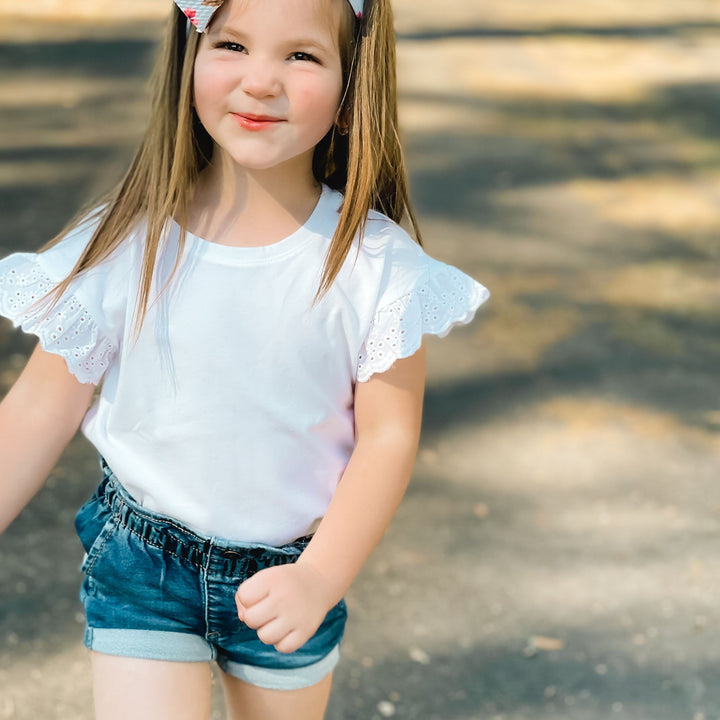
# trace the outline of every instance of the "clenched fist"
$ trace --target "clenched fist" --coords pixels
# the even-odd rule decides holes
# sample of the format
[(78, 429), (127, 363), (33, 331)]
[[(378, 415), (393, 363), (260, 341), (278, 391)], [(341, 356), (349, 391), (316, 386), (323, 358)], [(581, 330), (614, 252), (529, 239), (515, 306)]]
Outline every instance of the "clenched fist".
[(317, 569), (306, 563), (296, 562), (262, 569), (239, 585), (235, 597), (239, 619), (257, 631), (258, 636), (263, 643), (273, 645), (279, 652), (290, 653), (298, 649), (314, 635), (334, 603), (332, 590), (328, 581)]

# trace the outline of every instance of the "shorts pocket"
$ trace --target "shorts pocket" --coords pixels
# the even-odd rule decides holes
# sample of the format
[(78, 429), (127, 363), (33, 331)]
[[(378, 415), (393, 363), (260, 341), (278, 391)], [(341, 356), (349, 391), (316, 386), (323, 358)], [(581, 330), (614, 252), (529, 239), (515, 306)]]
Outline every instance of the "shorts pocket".
[(90, 500), (86, 501), (76, 514), (75, 519), (75, 528), (85, 552), (80, 568), (82, 573), (89, 573), (98, 555), (118, 525), (118, 520), (107, 507), (99, 502), (96, 494)]

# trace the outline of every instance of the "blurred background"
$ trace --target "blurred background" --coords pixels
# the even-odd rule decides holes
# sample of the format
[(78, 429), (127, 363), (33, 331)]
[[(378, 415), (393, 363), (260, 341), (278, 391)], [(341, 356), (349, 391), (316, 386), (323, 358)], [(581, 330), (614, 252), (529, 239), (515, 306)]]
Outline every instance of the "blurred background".
[[(422, 441), (413, 481), (393, 524), (347, 596), (350, 617), (327, 720), (375, 720), (387, 717), (447, 720), (719, 720), (720, 706), (717, 587), (719, 574), (720, 367), (720, 3), (715, 0), (507, 0), (394, 0), (398, 33), (400, 113), (414, 197), (430, 255), (457, 266), (487, 286), (493, 295), (472, 324), (427, 341), (429, 366)], [(146, 80), (170, 0), (37, 0), (0, 4), (0, 254), (35, 250), (56, 233), (84, 201), (115, 184), (126, 168), (147, 114)], [(78, 598), (82, 549), (73, 529), (73, 515), (101, 479), (95, 450), (78, 434), (38, 496), (0, 540), (0, 718), (92, 718), (90, 664), (82, 640), (83, 613)], [(10, 389), (36, 342), (0, 322), (0, 395)], [(213, 718), (223, 718), (220, 688), (215, 679)]]

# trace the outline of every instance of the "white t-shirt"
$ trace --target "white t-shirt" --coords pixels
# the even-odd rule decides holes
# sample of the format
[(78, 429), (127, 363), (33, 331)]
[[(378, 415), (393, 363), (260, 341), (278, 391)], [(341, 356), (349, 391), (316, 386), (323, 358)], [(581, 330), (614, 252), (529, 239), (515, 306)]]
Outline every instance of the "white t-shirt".
[(309, 220), (292, 235), (262, 248), (220, 245), (188, 234), (181, 264), (167, 291), (157, 298), (175, 262), (180, 227), (169, 221), (151, 289), (151, 304), (136, 346), (132, 343), (132, 327), (140, 275), (145, 222), (140, 222), (108, 259), (76, 278), (48, 319), (42, 320), (46, 304), (31, 312), (25, 308), (66, 276), (90, 239), (95, 221), (85, 223), (44, 253), (13, 253), (0, 261), (0, 314), (38, 337), (44, 349), (64, 356), (71, 371), (83, 382), (102, 383), (100, 396), (87, 412), (80, 428), (134, 499), (143, 506), (175, 518), (200, 534), (224, 540), (279, 545), (313, 532), (324, 515), (355, 445), (354, 385), (388, 369), (396, 359), (412, 355), (420, 346), (423, 333), (444, 337), (454, 325), (468, 323), (489, 295), (488, 289), (455, 267), (431, 258), (401, 227), (379, 212), (371, 211), (362, 243), (356, 239), (331, 289), (313, 309), (311, 305), (338, 217), (343, 195), (323, 184), (321, 197)]

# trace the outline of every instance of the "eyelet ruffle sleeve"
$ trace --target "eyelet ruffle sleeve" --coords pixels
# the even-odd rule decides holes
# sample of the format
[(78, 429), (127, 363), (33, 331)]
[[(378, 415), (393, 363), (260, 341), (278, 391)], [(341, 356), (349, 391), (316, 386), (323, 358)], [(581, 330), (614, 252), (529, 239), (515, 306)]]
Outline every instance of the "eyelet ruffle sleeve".
[(37, 336), (43, 349), (64, 357), (71, 372), (83, 383), (98, 383), (111, 361), (116, 349), (112, 342), (104, 336), (88, 309), (75, 293), (69, 291), (64, 294), (49, 313), (50, 298), (34, 307), (30, 307), (57, 285), (50, 278), (37, 259), (37, 255), (29, 253), (15, 253), (0, 261), (0, 314), (10, 319), (14, 326)]
[(491, 296), (488, 289), (457, 268), (428, 257), (428, 270), (424, 277), (413, 290), (377, 310), (372, 320), (371, 325), (358, 357), (357, 382), (365, 382), (372, 374), (387, 371), (396, 360), (411, 356), (420, 348), (423, 334), (430, 334), (445, 337), (453, 327), (470, 322), (479, 306)]

